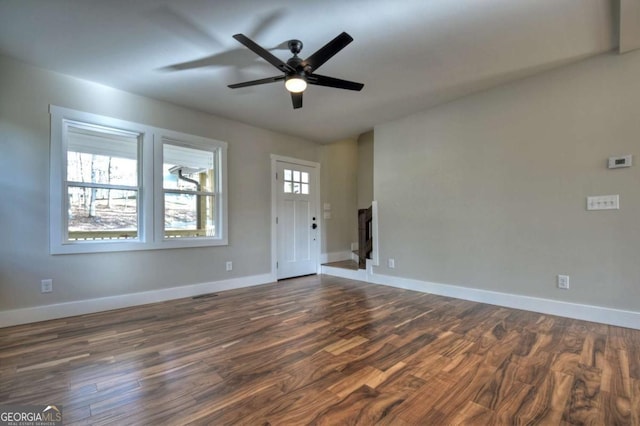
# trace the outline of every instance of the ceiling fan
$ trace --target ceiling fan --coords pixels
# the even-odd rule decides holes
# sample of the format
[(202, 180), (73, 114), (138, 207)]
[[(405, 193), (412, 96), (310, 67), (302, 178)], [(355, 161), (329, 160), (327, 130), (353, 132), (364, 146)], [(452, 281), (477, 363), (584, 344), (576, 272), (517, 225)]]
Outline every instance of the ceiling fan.
[(286, 63), (281, 60), (243, 34), (237, 34), (232, 37), (238, 41), (281, 71), (283, 75), (228, 85), (233, 89), (276, 82), (285, 80), (285, 87), (291, 94), (293, 109), (301, 108), (303, 92), (309, 84), (358, 91), (363, 88), (364, 84), (316, 74), (315, 71), (332, 57), (354, 40), (349, 34), (343, 32), (306, 59), (298, 58), (298, 54), (302, 50), (303, 44), (300, 40), (292, 40), (288, 41), (288, 47), (293, 55)]

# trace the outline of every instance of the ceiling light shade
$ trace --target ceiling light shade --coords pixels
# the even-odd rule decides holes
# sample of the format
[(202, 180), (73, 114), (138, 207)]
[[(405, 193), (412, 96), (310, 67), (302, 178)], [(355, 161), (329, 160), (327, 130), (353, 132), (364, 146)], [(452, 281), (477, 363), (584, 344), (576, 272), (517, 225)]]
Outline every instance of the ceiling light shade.
[(307, 86), (307, 82), (300, 76), (295, 75), (286, 79), (285, 86), (288, 91), (292, 93), (300, 93), (305, 90)]

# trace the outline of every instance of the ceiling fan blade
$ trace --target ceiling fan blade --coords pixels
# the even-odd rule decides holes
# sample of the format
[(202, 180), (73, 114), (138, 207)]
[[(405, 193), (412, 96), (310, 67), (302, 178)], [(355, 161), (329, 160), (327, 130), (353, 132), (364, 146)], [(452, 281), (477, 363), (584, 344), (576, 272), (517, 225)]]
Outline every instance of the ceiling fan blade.
[(219, 66), (218, 59), (221, 55), (219, 54), (216, 54), (206, 57), (190, 61), (178, 63), (166, 66), (159, 70), (166, 71), (179, 71), (188, 70), (211, 66)]
[(310, 66), (313, 71), (317, 69), (346, 46), (353, 41), (353, 38), (345, 32), (342, 33), (329, 42), (324, 46), (318, 50), (305, 60), (302, 63), (303, 66)]
[(170, 32), (177, 36), (182, 38), (205, 50), (213, 50), (225, 45), (212, 34), (210, 34), (207, 28), (198, 24), (195, 20), (184, 13), (177, 6), (163, 5), (154, 10), (150, 11), (150, 18), (154, 24), (166, 31)]
[(248, 33), (250, 38), (255, 39), (260, 38), (261, 35), (271, 27), (275, 25), (277, 21), (281, 19), (286, 13), (285, 8), (281, 8), (260, 16), (256, 20), (255, 25)]
[(268, 51), (254, 42), (243, 34), (235, 34), (233, 37), (248, 48), (284, 73), (292, 73), (296, 70), (289, 65), (273, 55)]
[(228, 87), (233, 89), (252, 86), (271, 83), (283, 80), (285, 79), (285, 76), (275, 76), (267, 78), (255, 80), (239, 83), (228, 85)]
[(335, 78), (316, 74), (312, 74), (307, 77), (307, 82), (310, 84), (329, 87), (358, 91), (362, 90), (365, 84)]
[(291, 97), (294, 110), (295, 109), (302, 108), (303, 102), (303, 93), (301, 92), (299, 93), (291, 93)]

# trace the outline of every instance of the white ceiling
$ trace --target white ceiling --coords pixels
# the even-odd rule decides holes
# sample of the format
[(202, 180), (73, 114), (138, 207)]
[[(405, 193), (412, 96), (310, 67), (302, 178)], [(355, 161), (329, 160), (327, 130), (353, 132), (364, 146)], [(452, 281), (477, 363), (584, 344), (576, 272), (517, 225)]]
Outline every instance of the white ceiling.
[[(37, 66), (265, 128), (325, 143), (362, 133), (379, 124), (467, 94), (611, 50), (617, 46), (615, 0), (174, 0), (0, 0), (0, 53)], [(343, 31), (348, 32), (355, 40), (321, 67), (321, 74), (365, 83), (361, 93), (311, 85), (305, 92), (303, 109), (294, 110), (282, 82), (232, 90), (227, 84), (277, 75), (281, 73), (232, 38), (234, 33), (243, 33), (268, 49), (285, 62), (292, 54), (281, 46), (294, 37), (305, 43), (300, 56), (305, 58)], [(203, 59), (206, 66), (177, 71), (166, 67)]]

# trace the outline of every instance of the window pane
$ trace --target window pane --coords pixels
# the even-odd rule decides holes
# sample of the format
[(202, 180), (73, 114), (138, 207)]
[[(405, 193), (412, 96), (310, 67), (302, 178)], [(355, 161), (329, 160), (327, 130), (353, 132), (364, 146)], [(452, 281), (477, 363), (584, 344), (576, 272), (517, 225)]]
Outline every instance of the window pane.
[(302, 194), (309, 194), (309, 185), (303, 183), (301, 186), (301, 190)]
[(293, 185), (293, 193), (298, 194), (300, 193), (300, 183), (294, 182)]
[(292, 171), (287, 169), (285, 169), (284, 172), (284, 180), (289, 181), (291, 181), (292, 175)]
[(292, 183), (290, 182), (284, 182), (284, 192), (287, 193), (291, 193), (292, 191)]
[(305, 172), (302, 172), (301, 175), (301, 179), (303, 183), (308, 183), (309, 181), (309, 173)]
[(298, 171), (293, 171), (293, 181), (298, 182), (300, 182), (300, 172)]
[(214, 159), (215, 155), (213, 151), (190, 148), (163, 143), (163, 187), (166, 189), (174, 189), (213, 192), (215, 187)]
[(69, 125), (68, 130), (67, 161), (67, 180), (75, 182), (109, 184), (118, 185), (137, 186), (138, 177), (137, 168), (138, 146), (138, 135), (132, 136), (109, 133), (108, 129), (100, 130), (90, 130)]
[(68, 221), (69, 240), (96, 240), (133, 239), (137, 238), (138, 219), (137, 204), (137, 191), (128, 191), (91, 188), (83, 188), (70, 186), (68, 190), (69, 207), (67, 215)]
[(165, 196), (164, 228), (165, 232), (164, 238), (199, 237), (215, 237), (215, 219), (214, 214), (215, 200), (214, 196), (207, 196), (188, 194), (178, 194), (167, 192)]

